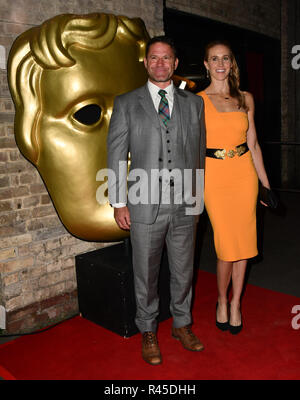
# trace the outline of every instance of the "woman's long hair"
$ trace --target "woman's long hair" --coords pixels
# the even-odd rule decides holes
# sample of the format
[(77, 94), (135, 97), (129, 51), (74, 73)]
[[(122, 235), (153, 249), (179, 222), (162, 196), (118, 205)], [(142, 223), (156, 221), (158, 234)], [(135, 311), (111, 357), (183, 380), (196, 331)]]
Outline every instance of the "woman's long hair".
[(245, 101), (245, 97), (240, 90), (240, 75), (238, 66), (230, 45), (227, 41), (223, 40), (217, 40), (207, 44), (205, 51), (204, 58), (207, 63), (208, 61), (208, 57), (210, 49), (217, 45), (222, 45), (228, 48), (229, 50), (232, 67), (231, 71), (228, 78), (229, 85), (230, 91), (230, 96), (238, 100), (239, 108), (243, 108), (247, 110), (248, 106), (247, 108)]

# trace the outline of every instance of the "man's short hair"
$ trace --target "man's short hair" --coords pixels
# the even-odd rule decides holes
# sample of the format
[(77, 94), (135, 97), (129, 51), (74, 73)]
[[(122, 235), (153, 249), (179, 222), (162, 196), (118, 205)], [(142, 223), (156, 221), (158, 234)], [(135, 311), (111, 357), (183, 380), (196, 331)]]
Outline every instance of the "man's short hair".
[(177, 52), (173, 39), (169, 37), (165, 36), (157, 36), (152, 38), (148, 41), (148, 42), (146, 46), (146, 58), (147, 58), (151, 45), (155, 44), (156, 43), (163, 43), (169, 45), (173, 51), (175, 59), (177, 56)]

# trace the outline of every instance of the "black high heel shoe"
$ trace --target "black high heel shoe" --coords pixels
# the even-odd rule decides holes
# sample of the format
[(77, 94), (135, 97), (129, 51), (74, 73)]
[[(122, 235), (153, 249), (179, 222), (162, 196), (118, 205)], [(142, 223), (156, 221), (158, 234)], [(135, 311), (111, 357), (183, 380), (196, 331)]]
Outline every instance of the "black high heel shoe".
[(237, 326), (232, 326), (229, 321), (229, 330), (231, 334), (235, 335), (241, 332), (242, 328), (243, 328), (242, 315), (241, 313), (241, 324)]
[[(225, 322), (218, 322), (216, 317), (216, 324), (217, 328), (223, 331), (227, 331), (229, 328), (229, 321)], [(216, 310), (217, 312), (218, 305), (218, 301), (216, 304)]]

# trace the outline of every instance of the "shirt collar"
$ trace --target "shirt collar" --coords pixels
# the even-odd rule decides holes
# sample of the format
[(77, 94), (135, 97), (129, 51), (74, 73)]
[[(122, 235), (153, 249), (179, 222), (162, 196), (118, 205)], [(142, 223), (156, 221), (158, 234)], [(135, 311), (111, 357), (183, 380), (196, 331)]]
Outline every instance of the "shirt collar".
[[(156, 85), (149, 80), (148, 79), (147, 85), (148, 83), (148, 88), (151, 94), (153, 95), (157, 95), (159, 90), (162, 89)], [(174, 90), (174, 86), (173, 81), (172, 79), (170, 85), (163, 89), (167, 92), (167, 96), (173, 96)]]

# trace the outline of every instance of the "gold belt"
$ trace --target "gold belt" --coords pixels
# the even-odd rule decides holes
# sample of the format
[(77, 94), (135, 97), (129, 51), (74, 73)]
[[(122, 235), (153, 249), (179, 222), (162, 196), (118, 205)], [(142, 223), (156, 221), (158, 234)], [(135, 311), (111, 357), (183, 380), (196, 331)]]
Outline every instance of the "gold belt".
[(246, 153), (249, 149), (247, 143), (247, 142), (244, 143), (235, 147), (235, 150), (231, 150), (221, 149), (214, 149), (210, 148), (206, 149), (206, 156), (209, 157), (220, 159), (224, 160), (226, 157), (232, 158), (236, 155), (239, 157)]

